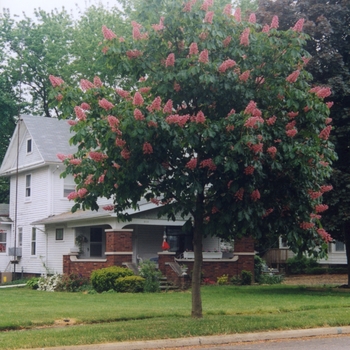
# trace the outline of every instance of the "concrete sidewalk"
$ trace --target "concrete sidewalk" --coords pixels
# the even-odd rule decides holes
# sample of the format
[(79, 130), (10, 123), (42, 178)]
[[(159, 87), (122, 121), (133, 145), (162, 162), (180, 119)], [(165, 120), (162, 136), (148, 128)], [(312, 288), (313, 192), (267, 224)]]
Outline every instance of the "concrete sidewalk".
[(265, 340), (288, 339), (296, 338), (311, 337), (345, 334), (350, 334), (350, 326), (343, 327), (334, 327), (307, 329), (276, 331), (240, 334), (209, 336), (171, 339), (141, 341), (125, 342), (101, 344), (56, 347), (46, 348), (37, 348), (31, 350), (90, 350), (94, 349), (103, 350), (132, 350), (155, 349), (161, 349), (192, 346), (209, 345), (216, 345), (233, 343), (258, 341)]

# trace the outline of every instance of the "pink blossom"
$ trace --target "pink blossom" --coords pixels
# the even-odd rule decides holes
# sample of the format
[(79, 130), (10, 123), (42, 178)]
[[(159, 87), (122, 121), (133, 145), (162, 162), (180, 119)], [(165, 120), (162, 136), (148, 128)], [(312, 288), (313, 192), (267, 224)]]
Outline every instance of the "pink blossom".
[(270, 27), (271, 28), (275, 28), (276, 30), (279, 26), (279, 21), (278, 16), (274, 15), (276, 16), (273, 16), (272, 21)]
[(139, 90), (140, 93), (142, 94), (146, 94), (150, 92), (151, 91), (151, 87), (141, 87)]
[(286, 135), (289, 137), (293, 138), (298, 132), (297, 129), (293, 128), (295, 129), (288, 130), (286, 131)]
[(239, 76), (239, 80), (245, 82), (249, 79), (250, 74), (250, 70), (248, 70), (244, 72)]
[(69, 159), (73, 156), (69, 155), (65, 155), (61, 153), (57, 153), (59, 154), (56, 154), (57, 158), (63, 162), (65, 159)]
[(307, 65), (309, 62), (311, 58), (307, 57), (303, 56), (305, 57), (302, 57), (302, 58), (304, 65)]
[(334, 102), (326, 102), (326, 106), (330, 109), (334, 104)]
[(296, 23), (292, 29), (293, 31), (300, 32), (302, 31), (304, 23), (304, 19), (299, 19)]
[(300, 228), (303, 228), (301, 229), (307, 230), (312, 228), (316, 225), (313, 223), (307, 222), (303, 222), (300, 224)]
[(114, 116), (109, 115), (107, 118), (109, 125), (111, 128), (112, 132), (116, 132), (120, 129), (118, 129), (120, 123), (118, 119)]
[(60, 77), (56, 77), (52, 75), (49, 75), (49, 79), (53, 87), (58, 87), (64, 84), (64, 82)]
[(105, 175), (106, 174), (102, 174), (98, 179), (98, 183), (104, 183)]
[(229, 4), (226, 4), (224, 8), (223, 13), (228, 16), (231, 16), (232, 12), (232, 6), (229, 2)]
[(329, 163), (324, 161), (320, 161), (319, 164), (325, 167), (326, 167), (330, 164)]
[(121, 152), (121, 155), (123, 159), (128, 160), (130, 157), (130, 152), (127, 148), (123, 148)]
[(145, 142), (143, 145), (143, 154), (151, 154), (153, 153), (153, 149), (151, 144), (149, 142)]
[(275, 158), (276, 152), (277, 152), (277, 148), (273, 146), (271, 148), (270, 146), (267, 150), (267, 153), (270, 154), (271, 158)]
[(209, 7), (213, 6), (213, 0), (204, 0), (200, 8), (201, 10), (208, 11)]
[(310, 216), (311, 220), (312, 219), (320, 220), (321, 219), (321, 215), (315, 214), (316, 213), (311, 213)]
[(80, 82), (80, 86), (83, 91), (86, 91), (90, 89), (95, 87), (93, 83), (88, 80), (84, 79), (81, 79)]
[(325, 185), (321, 186), (321, 192), (323, 193), (331, 191), (333, 188), (333, 186), (331, 185)]
[(59, 94), (56, 96), (55, 97), (57, 101), (61, 101), (63, 99), (63, 95), (61, 94)]
[(142, 56), (143, 53), (140, 51), (136, 49), (132, 50), (130, 50), (126, 51), (126, 54), (129, 59), (131, 59), (136, 58)]
[(74, 109), (76, 116), (80, 121), (85, 121), (86, 119), (86, 115), (84, 111), (81, 107), (77, 106)]
[(71, 126), (73, 126), (77, 124), (77, 121), (75, 120), (67, 120), (67, 123)]
[(270, 29), (270, 26), (266, 24), (266, 25), (263, 26), (262, 31), (264, 33), (268, 33)]
[(244, 190), (245, 189), (241, 188), (235, 193), (234, 197), (236, 198), (236, 202), (238, 200), (242, 201), (243, 200)]
[(106, 110), (109, 110), (113, 108), (114, 106), (113, 104), (104, 98), (101, 101), (100, 99), (98, 103), (100, 107)]
[(164, 106), (163, 111), (163, 113), (172, 113), (173, 109), (173, 101), (170, 99), (169, 99)]
[(142, 26), (138, 23), (134, 21), (132, 21), (131, 24), (133, 28), (132, 35), (133, 35), (133, 39), (135, 40), (139, 40), (143, 38), (141, 34), (140, 29)]
[(227, 131), (229, 132), (234, 130), (235, 128), (235, 126), (233, 125), (227, 125), (226, 128)]
[(317, 232), (322, 238), (326, 243), (331, 242), (333, 240), (329, 233), (326, 232), (323, 228), (319, 228), (317, 231)]
[(131, 95), (130, 94), (129, 92), (124, 90), (120, 88), (116, 88), (115, 90), (117, 94), (123, 98), (127, 98)]
[(67, 197), (68, 200), (73, 200), (77, 198), (78, 198), (78, 193), (75, 191), (71, 192), (70, 192)]
[(312, 108), (308, 106), (305, 106), (303, 109), (306, 113), (311, 110), (312, 110)]
[(270, 215), (274, 210), (273, 208), (268, 208), (270, 209), (266, 209), (265, 213), (261, 216), (264, 218)]
[(227, 114), (227, 118), (232, 115), (236, 113), (235, 109), (231, 109), (229, 113)]
[(95, 76), (93, 82), (95, 87), (99, 87), (98, 88), (103, 86), (103, 84), (101, 80), (98, 76)]
[(91, 107), (88, 103), (84, 102), (79, 106), (84, 110), (90, 110), (91, 108)]
[(329, 125), (321, 131), (319, 135), (320, 139), (327, 140), (328, 140), (330, 133), (332, 129), (332, 127), (333, 126)]
[(332, 122), (332, 118), (326, 118), (325, 123), (326, 125), (331, 123)]
[(206, 49), (204, 49), (204, 50), (200, 52), (198, 60), (201, 63), (205, 63), (205, 64), (209, 62), (208, 54), (208, 50)]
[(287, 123), (285, 128), (286, 130), (290, 130), (294, 128), (296, 124), (296, 121), (294, 120), (291, 122)]
[(199, 34), (199, 38), (203, 41), (207, 39), (208, 35), (208, 32), (204, 32), (206, 31), (202, 32)]
[(164, 23), (164, 17), (160, 17), (160, 19), (159, 24), (153, 24), (152, 27), (155, 31), (159, 31), (164, 29), (165, 27), (163, 21)]
[(205, 123), (206, 119), (203, 112), (201, 111), (199, 111), (196, 116), (195, 118), (195, 122), (198, 124), (203, 124)]
[(194, 42), (190, 44), (189, 51), (189, 55), (197, 55), (199, 53), (198, 48), (198, 46), (196, 42)]
[(148, 121), (147, 125), (150, 127), (154, 127), (157, 128), (158, 126), (157, 122), (156, 122), (152, 120)]
[(234, 14), (234, 18), (235, 18), (237, 22), (241, 22), (241, 10), (240, 8), (236, 8)]
[(200, 162), (200, 168), (207, 168), (212, 171), (214, 171), (218, 168), (217, 167), (211, 158), (207, 159), (206, 159)]
[(133, 99), (133, 105), (140, 106), (142, 106), (144, 102), (144, 100), (142, 96), (139, 92), (136, 92)]
[(254, 190), (251, 194), (251, 198), (254, 202), (261, 198), (261, 197), (260, 193), (258, 189)]
[(249, 117), (244, 124), (245, 127), (250, 128), (254, 128), (258, 127), (257, 123), (263, 124), (264, 123), (264, 119), (259, 116), (251, 116), (253, 117)]
[(94, 151), (90, 151), (89, 153), (89, 157), (93, 160), (97, 162), (100, 162), (108, 158), (109, 157), (105, 154), (100, 152)]
[(218, 70), (220, 73), (224, 73), (227, 69), (234, 67), (236, 64), (236, 62), (235, 61), (231, 59), (229, 59), (225, 60), (219, 67)]
[(261, 153), (263, 150), (263, 143), (259, 143), (257, 144), (249, 144), (248, 147), (256, 154)]
[(290, 83), (294, 83), (296, 81), (300, 74), (300, 70), (297, 70), (295, 71), (289, 75), (286, 79), (286, 81)]
[(266, 120), (267, 125), (272, 126), (270, 125), (274, 125), (277, 119), (277, 117), (275, 116), (273, 116), (269, 118)]
[(252, 115), (254, 110), (256, 109), (256, 101), (255, 103), (252, 99), (248, 104), (244, 111), (245, 114)]
[(314, 200), (322, 196), (323, 193), (320, 191), (318, 191), (308, 190), (308, 195), (309, 193), (310, 198)]
[(171, 115), (166, 118), (166, 122), (169, 124), (176, 124), (180, 126), (180, 127), (184, 127), (184, 126), (186, 123), (190, 118), (189, 114), (181, 116), (177, 114), (174, 115)]
[(183, 8), (183, 12), (191, 12), (192, 5), (192, 1), (188, 1), (187, 4), (186, 2)]
[(254, 166), (247, 166), (244, 170), (244, 174), (247, 175), (251, 175), (253, 174), (255, 169)]
[(111, 30), (104, 25), (102, 27), (102, 31), (103, 35), (106, 40), (111, 40), (115, 38), (117, 38), (116, 34)]
[(316, 95), (320, 98), (325, 98), (331, 95), (331, 91), (329, 87), (323, 87), (325, 88), (321, 88), (318, 92), (317, 90)]
[(83, 198), (87, 195), (88, 191), (86, 188), (82, 188), (78, 190), (77, 193), (77, 194), (79, 198)]
[(158, 111), (161, 109), (161, 100), (160, 96), (157, 96), (154, 100), (151, 105), (147, 107), (147, 108), (149, 112)]
[(250, 28), (248, 27), (244, 29), (240, 37), (240, 44), (244, 46), (249, 46), (249, 40)]
[(228, 47), (228, 46), (230, 43), (232, 39), (232, 38), (233, 37), (230, 36), (226, 37), (223, 41), (223, 45), (224, 47)]
[(185, 167), (190, 169), (193, 170), (197, 167), (197, 158), (192, 158), (191, 160), (186, 163)]
[(102, 207), (103, 210), (108, 211), (114, 211), (115, 206), (113, 205), (106, 205)]
[(126, 142), (126, 141), (118, 137), (117, 137), (115, 141), (116, 146), (122, 148), (125, 146)]
[(256, 17), (255, 13), (251, 13), (248, 20), (249, 23), (256, 23)]
[(84, 182), (85, 185), (89, 185), (94, 183), (93, 176), (94, 176), (93, 174), (89, 174), (86, 178)]
[(144, 115), (142, 113), (139, 109), (136, 108), (134, 111), (134, 116), (135, 120), (139, 120), (140, 121), (145, 119)]
[(212, 24), (214, 13), (213, 11), (210, 11), (206, 13), (204, 20), (205, 23), (209, 23)]
[(291, 119), (296, 117), (297, 115), (298, 117), (299, 112), (295, 112), (291, 111), (292, 112), (288, 112), (287, 114)]
[(316, 213), (320, 213), (325, 211), (329, 208), (328, 205), (324, 204), (319, 204), (315, 206), (315, 209)]
[(175, 62), (175, 57), (174, 53), (170, 53), (167, 58), (165, 62), (165, 66), (167, 67), (174, 66)]

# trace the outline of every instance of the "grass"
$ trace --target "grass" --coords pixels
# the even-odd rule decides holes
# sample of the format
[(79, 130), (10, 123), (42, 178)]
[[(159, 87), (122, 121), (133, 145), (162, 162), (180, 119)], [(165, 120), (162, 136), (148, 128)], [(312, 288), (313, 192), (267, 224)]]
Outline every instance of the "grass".
[[(195, 336), (251, 332), (269, 330), (349, 325), (350, 315), (350, 293), (342, 292), (332, 288), (323, 288), (310, 290), (304, 287), (276, 285), (272, 286), (204, 286), (202, 292), (204, 315), (203, 319), (195, 320), (190, 317), (191, 297), (190, 292), (175, 292), (152, 294), (123, 294), (113, 293), (91, 294), (57, 292), (53, 293), (36, 291), (25, 288), (14, 288), (0, 289), (0, 305), (1, 309), (0, 328), (0, 349), (13, 349), (40, 348), (53, 346), (87, 344), (110, 342)], [(75, 320), (76, 325), (61, 327), (50, 327), (58, 320)]]

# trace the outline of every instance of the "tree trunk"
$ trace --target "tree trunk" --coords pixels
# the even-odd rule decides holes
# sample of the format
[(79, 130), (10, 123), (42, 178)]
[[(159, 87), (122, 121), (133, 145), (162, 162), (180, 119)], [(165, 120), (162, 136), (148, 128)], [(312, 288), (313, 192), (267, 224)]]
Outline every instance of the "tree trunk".
[(194, 247), (194, 262), (192, 274), (192, 312), (191, 314), (193, 318), (202, 318), (203, 314), (202, 313), (201, 286), (202, 270), (202, 250), (203, 216), (203, 195), (199, 194), (197, 197), (196, 209), (195, 213), (194, 222), (193, 249)]
[(350, 287), (350, 263), (349, 265), (350, 259), (350, 237), (349, 228), (348, 230), (349, 223), (347, 222), (346, 221), (343, 225), (343, 231), (345, 246), (347, 261), (347, 265), (348, 283), (347, 282), (349, 289)]

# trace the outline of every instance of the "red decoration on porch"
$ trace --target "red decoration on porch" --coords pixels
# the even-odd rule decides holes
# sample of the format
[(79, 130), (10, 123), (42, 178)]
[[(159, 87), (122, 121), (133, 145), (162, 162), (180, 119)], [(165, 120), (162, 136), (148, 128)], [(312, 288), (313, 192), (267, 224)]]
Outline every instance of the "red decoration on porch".
[(162, 244), (162, 250), (166, 250), (170, 249), (170, 246), (166, 241), (165, 239)]

